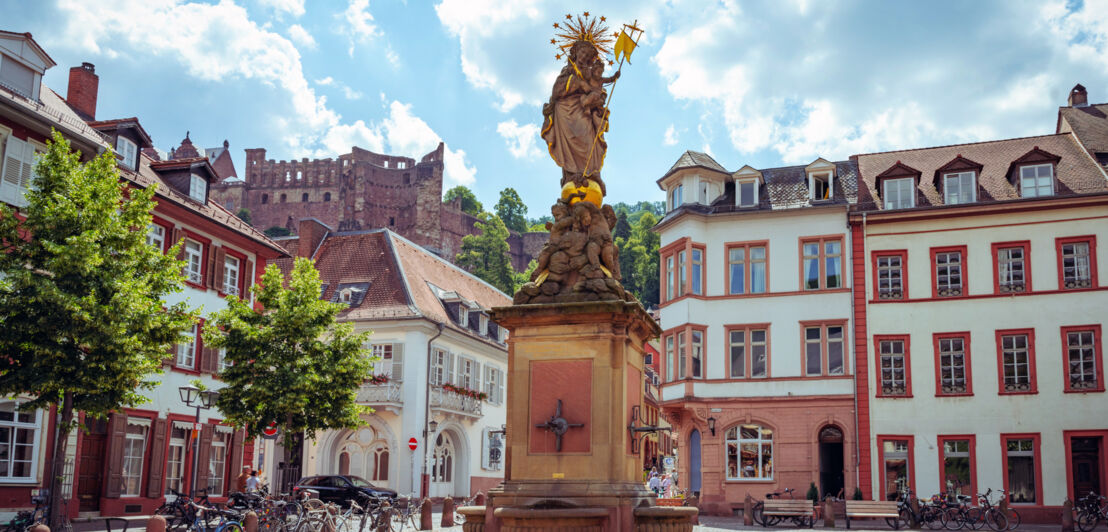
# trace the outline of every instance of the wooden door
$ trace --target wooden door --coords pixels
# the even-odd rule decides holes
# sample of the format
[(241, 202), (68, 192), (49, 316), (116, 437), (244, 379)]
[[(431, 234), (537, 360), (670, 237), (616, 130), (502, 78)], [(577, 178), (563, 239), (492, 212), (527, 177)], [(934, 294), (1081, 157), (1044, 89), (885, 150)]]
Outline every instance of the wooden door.
[(77, 488), (77, 495), (79, 503), (79, 512), (92, 512), (99, 511), (100, 507), (99, 503), (102, 493), (106, 436), (106, 422), (99, 420), (86, 420), (85, 426), (88, 432), (83, 435), (79, 453), (79, 468)]
[(1071, 453), (1072, 474), (1074, 495), (1080, 498), (1091, 492), (1101, 494), (1100, 475), (1102, 466), (1100, 452), (1101, 438), (1073, 438), (1071, 442)]

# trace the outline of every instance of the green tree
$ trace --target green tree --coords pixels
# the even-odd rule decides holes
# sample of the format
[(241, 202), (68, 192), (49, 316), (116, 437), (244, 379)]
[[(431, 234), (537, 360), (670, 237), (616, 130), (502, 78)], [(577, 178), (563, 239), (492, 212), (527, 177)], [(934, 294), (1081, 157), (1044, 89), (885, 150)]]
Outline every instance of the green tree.
[(504, 189), (500, 192), (499, 200), (495, 207), (495, 212), (501, 219), (507, 228), (514, 231), (522, 233), (527, 231), (528, 225), (526, 216), (527, 212), (527, 208), (518, 194), (514, 189), (509, 187)]
[(461, 209), (470, 215), (477, 216), (484, 211), (483, 205), (477, 199), (473, 192), (469, 188), (459, 185), (448, 190), (444, 196), (444, 202), (450, 202), (457, 198), (461, 198)]
[(0, 353), (0, 396), (33, 396), (20, 410), (57, 407), (59, 437), (55, 439), (53, 469), (50, 474), (51, 522), (58, 522), (62, 491), (59, 486), (69, 434), (74, 427), (75, 410), (100, 419), (122, 407), (133, 407), (149, 400), (142, 394), (159, 384), (155, 378), (168, 349), (194, 321), (184, 303), (166, 304), (164, 297), (181, 289), (183, 262), (176, 260), (179, 244), (165, 254), (145, 242), (152, 216), (154, 188), (130, 188), (121, 181), (111, 149), (85, 164), (60, 134), (56, 133), (34, 168), (36, 177), (27, 193), (22, 222), (8, 206), (0, 204), (0, 279)]
[(514, 293), (514, 273), (509, 256), (509, 246), (507, 242), (509, 233), (502, 220), (494, 214), (483, 212), (478, 215), (479, 221), (473, 225), (481, 232), (477, 235), (467, 235), (463, 237), (461, 249), (454, 262), (458, 265), (507, 294)]
[(628, 218), (626, 211), (620, 210), (617, 216), (617, 221), (613, 230), (613, 238), (619, 238), (628, 239), (631, 235), (632, 230)]
[(654, 215), (649, 212), (645, 212), (633, 228), (630, 240), (635, 246), (643, 246), (641, 252), (636, 252), (634, 269), (639, 283), (638, 290), (635, 294), (646, 307), (657, 305), (659, 301), (660, 267), (659, 251), (660, 245), (660, 236), (651, 230), (657, 221)]
[(509, 294), (514, 294), (523, 284), (529, 281), (532, 274), (537, 266), (537, 261), (533, 259), (530, 261), (528, 266), (524, 272), (513, 272), (513, 291)]
[(286, 446), (293, 446), (299, 433), (312, 437), (320, 430), (357, 427), (361, 425), (360, 415), (367, 410), (356, 402), (358, 389), (370, 375), (372, 362), (364, 347), (368, 334), (355, 334), (351, 323), (336, 323), (336, 316), (346, 305), (324, 301), (319, 298), (322, 284), (311, 259), (298, 258), (285, 288), (283, 274), (276, 265), (270, 264), (252, 291), (262, 310), (256, 310), (249, 302), (233, 296), (227, 297), (227, 307), (211, 315), (204, 331), (205, 346), (225, 349), (228, 366), (219, 375), (226, 386), (220, 390), (218, 405), (226, 420), (238, 427), (245, 427), (251, 436), (258, 436), (267, 423), (276, 422), (282, 429)]
[(240, 208), (236, 215), (241, 220), (248, 224), (252, 224), (252, 219), (251, 214), (249, 209), (244, 208)]
[(264, 230), (264, 234), (272, 238), (277, 237), (287, 236), (291, 235), (291, 231), (288, 228), (280, 226), (272, 226)]
[(541, 223), (533, 223), (528, 227), (527, 232), (550, 232), (545, 225), (545, 221)]

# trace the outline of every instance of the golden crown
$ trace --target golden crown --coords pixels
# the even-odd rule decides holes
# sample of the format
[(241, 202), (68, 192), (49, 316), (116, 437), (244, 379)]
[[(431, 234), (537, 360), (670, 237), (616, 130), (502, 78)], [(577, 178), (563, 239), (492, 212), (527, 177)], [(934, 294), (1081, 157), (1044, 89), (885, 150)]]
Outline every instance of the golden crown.
[(559, 52), (555, 57), (559, 61), (577, 41), (586, 41), (593, 45), (599, 56), (608, 59), (608, 64), (612, 63), (609, 57), (612, 52), (613, 35), (609, 32), (609, 28), (606, 23), (606, 17), (601, 16), (597, 18), (593, 17), (587, 11), (577, 16), (565, 14), (566, 21), (552, 24), (557, 33), (549, 42), (558, 48)]

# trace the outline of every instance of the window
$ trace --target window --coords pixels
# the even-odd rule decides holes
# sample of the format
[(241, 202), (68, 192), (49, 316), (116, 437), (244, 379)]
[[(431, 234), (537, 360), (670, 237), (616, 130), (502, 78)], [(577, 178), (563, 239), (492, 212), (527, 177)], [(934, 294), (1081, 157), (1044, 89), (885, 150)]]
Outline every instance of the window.
[(704, 351), (703, 332), (698, 330), (691, 330), (691, 342), (690, 365), (692, 378), (703, 378), (703, 355)]
[(812, 326), (803, 327), (804, 359), (805, 376), (838, 375), (845, 375), (844, 327), (842, 324), (821, 324)]
[(136, 169), (136, 159), (138, 150), (136, 144), (129, 139), (122, 136), (117, 136), (115, 149), (116, 153), (121, 156), (121, 160), (120, 164), (127, 168), (132, 170)]
[(42, 410), (28, 411), (20, 411), (16, 408), (21, 404), (17, 401), (7, 400), (0, 403), (0, 482), (35, 482), (36, 478), (41, 437), (40, 430), (42, 415)]
[(911, 384), (909, 360), (909, 338), (905, 336), (875, 336), (876, 350), (879, 356), (880, 372), (880, 389), (877, 394), (878, 397), (911, 397)]
[[(19, 207), (26, 206), (27, 202), (24, 196), (25, 192), (29, 189), (35, 176), (34, 171), (36, 149), (32, 143), (7, 135), (5, 142), (2, 165), (0, 169), (0, 201)], [(5, 65), (12, 62), (4, 61)]]
[(483, 313), (479, 315), (478, 333), (482, 336), (487, 336), (488, 332), (489, 317)]
[(665, 338), (665, 348), (666, 352), (665, 367), (665, 382), (672, 382), (676, 377), (674, 366), (674, 337), (670, 335)]
[(217, 352), (217, 363), (218, 371), (222, 372), (233, 365), (233, 363), (227, 360), (226, 356), (227, 352), (226, 348), (220, 348)]
[(1021, 197), (1040, 197), (1053, 195), (1053, 164), (1040, 164), (1020, 167), (1020, 189)]
[(686, 371), (686, 352), (686, 332), (681, 332), (677, 334), (678, 378), (683, 379), (688, 377), (688, 373)]
[(737, 205), (741, 207), (751, 207), (758, 204), (758, 184), (757, 180), (746, 180), (736, 181), (736, 197)]
[(937, 380), (936, 395), (972, 395), (972, 388), (969, 345), (970, 341), (969, 333), (960, 333), (956, 334), (935, 334)]
[(1023, 329), (1021, 330), (1001, 330), (996, 332), (1000, 381), (999, 394), (1033, 393), (1037, 392), (1034, 351), (1034, 329)]
[(402, 381), (402, 358), (398, 349), (395, 349), (394, 344), (388, 343), (386, 344), (372, 344), (370, 348), (373, 358), (378, 359), (374, 364), (375, 372), (379, 375), (385, 375), (394, 381)]
[(1062, 327), (1062, 340), (1066, 350), (1067, 370), (1067, 379), (1065, 391), (1070, 392), (1103, 391), (1103, 368), (1099, 365), (1102, 359), (1101, 350), (1101, 325), (1089, 325), (1091, 326)]
[(189, 196), (193, 199), (204, 204), (206, 202), (207, 194), (207, 180), (196, 174), (192, 174), (190, 179)]
[(184, 251), (186, 263), (185, 271), (187, 280), (195, 284), (202, 284), (203, 278), (202, 274), (203, 252), (203, 245), (195, 241), (186, 239), (184, 245)]
[(820, 174), (809, 174), (809, 199), (814, 201), (831, 199), (832, 195), (832, 176), (828, 173)]
[(950, 205), (971, 203), (976, 201), (976, 189), (975, 172), (970, 171), (968, 172), (948, 173), (943, 175), (943, 181), (944, 203)]
[(1019, 503), (1038, 504), (1041, 499), (1041, 488), (1039, 484), (1039, 434), (1014, 434), (1010, 435), (1002, 434), (1001, 439), (1005, 454), (1004, 485), (1011, 503)]
[(284, 204), (285, 203), (287, 202), (287, 194), (282, 193), (279, 198), (280, 203)]
[(728, 293), (732, 295), (765, 293), (767, 285), (766, 248), (765, 243), (732, 245), (728, 247)]
[(182, 492), (184, 474), (187, 434), (192, 425), (182, 422), (171, 422), (166, 471), (166, 479), (165, 494), (170, 495), (173, 491)]
[(466, 389), (472, 389), (476, 388), (474, 379), (475, 367), (475, 362), (471, 359), (463, 357), (459, 357), (458, 367), (459, 379), (459, 385)]
[(698, 203), (705, 204), (709, 203), (708, 198), (709, 187), (709, 183), (703, 181), (699, 183), (699, 190)]
[(992, 245), (995, 268), (996, 282), (995, 288), (997, 293), (1021, 293), (1030, 291), (1030, 264), (1028, 260), (1030, 256), (1030, 242), (1020, 242), (1018, 243), (1005, 243)]
[(309, 202), (309, 194), (307, 193), (303, 193), (302, 196), (301, 202)]
[(831, 289), (842, 287), (842, 237), (828, 237), (811, 240), (805, 240), (801, 242), (802, 254), (802, 277), (804, 290)]
[(1096, 285), (1095, 242), (1095, 237), (1089, 236), (1058, 239), (1056, 241), (1059, 259), (1059, 274), (1060, 288), (1067, 289), (1088, 288)]
[(224, 261), (224, 266), (223, 276), (224, 282), (222, 291), (226, 294), (231, 295), (239, 295), (238, 285), (239, 281), (239, 274), (240, 260), (234, 256), (226, 255)]
[(907, 251), (885, 252), (873, 252), (875, 292), (877, 299), (884, 300), (906, 299), (908, 294), (907, 289), (907, 278), (906, 273)]
[(940, 460), (940, 468), (941, 491), (946, 494), (975, 496), (976, 492), (975, 455), (975, 438), (971, 436), (938, 436), (938, 443), (941, 451)]
[(330, 202), (331, 200), (331, 193), (329, 192), (325, 192), (324, 195), (324, 201), (326, 202)]
[(881, 499), (886, 500), (896, 500), (899, 493), (912, 489), (914, 482), (911, 477), (913, 468), (912, 464), (913, 442), (912, 437), (899, 437), (877, 436), (878, 446), (882, 468)]
[(195, 359), (198, 329), (198, 325), (194, 323), (190, 330), (184, 334), (181, 342), (177, 344), (177, 357), (176, 366), (184, 368), (193, 369), (195, 365)]
[(672, 189), (670, 194), (671, 200), (670, 205), (670, 209), (673, 210), (677, 208), (683, 204), (683, 184), (678, 184)]
[(678, 296), (684, 295), (686, 290), (687, 282), (687, 274), (688, 266), (686, 262), (687, 256), (687, 252), (683, 250), (678, 253), (678, 259), (679, 277), (677, 291)]
[(933, 248), (931, 251), (933, 267), (933, 297), (955, 297), (965, 295), (967, 291), (963, 272), (963, 268), (966, 258), (966, 246), (948, 248)]
[(268, 203), (268, 194), (262, 194), (261, 199), (261, 204), (263, 204), (263, 205)]
[(165, 242), (165, 228), (156, 224), (150, 224), (146, 239), (147, 244), (160, 251), (164, 250)]
[(122, 476), (122, 484), (121, 497), (136, 497), (140, 495), (143, 473), (144, 454), (151, 421), (144, 419), (128, 419), (126, 428), (123, 452)]
[(503, 371), (491, 365), (485, 365), (485, 391), (488, 395), (490, 403), (498, 405), (502, 403), (504, 396), (505, 383), (504, 381), (505, 375)]
[(217, 427), (211, 443), (208, 480), (209, 494), (213, 496), (222, 496), (226, 466), (227, 451), (231, 433), (221, 430)]
[(7, 87), (28, 98), (34, 98), (35, 92), (35, 83), (36, 75), (35, 71), (7, 56), (2, 56), (0, 59), (0, 85)]
[(897, 179), (890, 179), (883, 181), (883, 196), (885, 209), (897, 209), (910, 208), (915, 206), (915, 178), (899, 178)]
[(666, 257), (665, 271), (664, 275), (666, 275), (666, 299), (669, 300), (673, 299), (675, 295), (675, 281), (674, 258), (672, 254)]
[(725, 442), (727, 451), (727, 480), (772, 480), (774, 471), (773, 452), (773, 430), (757, 425), (741, 425), (729, 429), (726, 433)]
[(767, 329), (762, 326), (751, 326), (740, 329), (733, 329), (728, 331), (729, 352), (728, 367), (728, 374), (730, 378), (763, 378), (767, 376), (767, 358), (768, 352)]
[(705, 252), (701, 249), (693, 248), (691, 252), (691, 264), (690, 266), (692, 278), (691, 277), (692, 284), (691, 289), (693, 294), (700, 295), (704, 293), (703, 257)]
[(436, 386), (448, 383), (454, 383), (453, 361), (454, 357), (452, 353), (439, 349), (433, 352), (431, 376), (431, 384)]

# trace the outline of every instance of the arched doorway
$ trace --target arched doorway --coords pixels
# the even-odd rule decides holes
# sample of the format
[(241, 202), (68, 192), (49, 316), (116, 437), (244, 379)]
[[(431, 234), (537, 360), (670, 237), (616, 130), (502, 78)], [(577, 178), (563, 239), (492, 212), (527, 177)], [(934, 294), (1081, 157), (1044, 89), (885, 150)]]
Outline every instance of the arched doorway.
[(701, 435), (697, 429), (693, 429), (689, 438), (689, 479), (688, 488), (690, 492), (699, 492), (701, 489)]
[(844, 434), (842, 429), (835, 425), (827, 425), (820, 430), (819, 437), (820, 490), (821, 496), (831, 495), (836, 496), (847, 496), (839, 493), (844, 490)]
[(388, 443), (376, 429), (367, 426), (354, 431), (348, 431), (339, 436), (335, 445), (337, 452), (335, 456), (334, 467), (337, 474), (358, 476), (380, 487), (389, 487), (390, 481), (390, 449)]
[(458, 450), (449, 432), (442, 432), (437, 436), (432, 455), (431, 466), (431, 477), (430, 496), (437, 497), (455, 496), (456, 492), (454, 488), (457, 477), (456, 471)]

